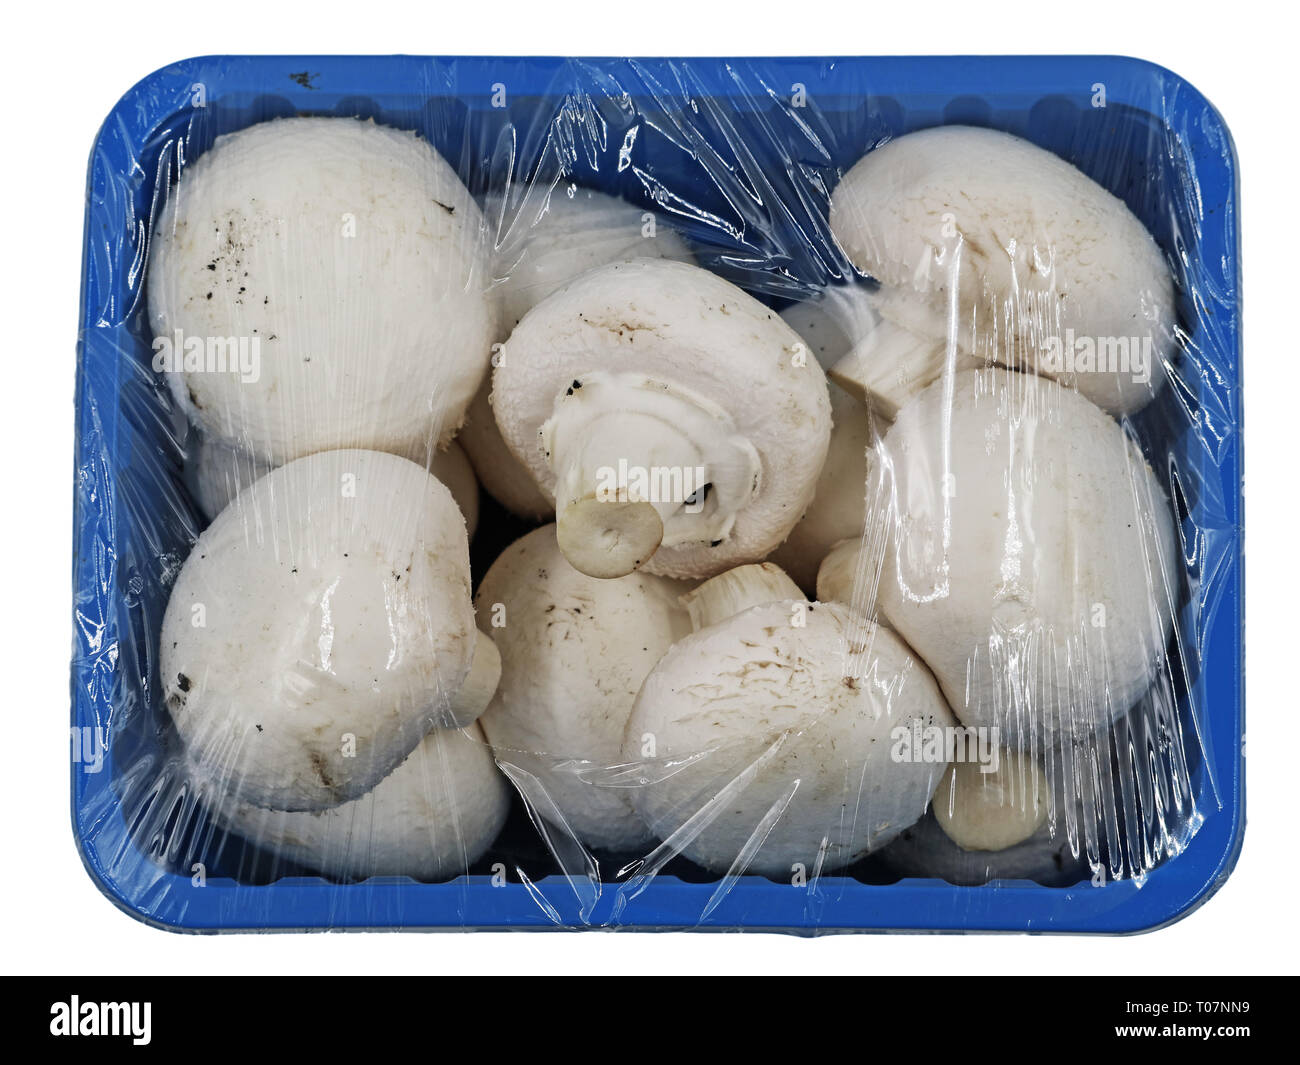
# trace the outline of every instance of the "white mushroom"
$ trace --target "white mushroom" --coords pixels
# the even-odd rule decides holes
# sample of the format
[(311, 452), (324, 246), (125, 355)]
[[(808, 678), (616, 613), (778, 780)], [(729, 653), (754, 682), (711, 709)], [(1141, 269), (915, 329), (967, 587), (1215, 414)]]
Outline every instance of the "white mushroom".
[(1100, 861), (1100, 839), (1106, 830), (1084, 811), (1092, 801), (1093, 791), (1090, 779), (1075, 782), (1056, 753), (1048, 773), (1036, 757), (1000, 747), (992, 772), (982, 772), (980, 762), (969, 759), (951, 767), (936, 791), (932, 811), (879, 854), (882, 866), (901, 876), (939, 878), (958, 885), (979, 885), (994, 880), (1031, 880), (1050, 886), (1065, 886), (1090, 877), (1093, 859)]
[(160, 655), (163, 697), (198, 778), (256, 805), (283, 810), (320, 810), (363, 795), (394, 769), (435, 725), (466, 725), (484, 710), (500, 669), (494, 645), (474, 627), (466, 533), (448, 489), (413, 462), (376, 451), (331, 451), (291, 462), (256, 481), (202, 533), (177, 578), (163, 620)]
[(879, 534), (887, 527), (888, 516), (886, 511), (874, 525), (871, 538), (861, 537), (840, 541), (826, 554), (817, 572), (816, 581), (816, 599), (822, 602), (838, 602), (881, 625), (888, 625), (888, 619), (883, 615), (878, 602), (881, 561), (885, 548), (884, 537)]
[(488, 374), (472, 402), (457, 439), (470, 457), (475, 472), (487, 493), (513, 514), (535, 521), (547, 520), (553, 516), (554, 506), (505, 443), (496, 422), (491, 402), (492, 375)]
[(495, 322), (487, 290), (487, 249), (480, 211), (449, 164), (417, 135), (349, 118), (277, 119), (220, 137), (185, 172), (154, 223), (148, 275), (149, 322), (155, 337), (155, 360), (186, 411), (206, 434), (243, 448), (272, 464), (331, 448), (358, 447), (401, 452), (412, 439), (446, 441), (456, 430), (487, 369)]
[(751, 607), (777, 602), (802, 600), (801, 590), (781, 568), (772, 562), (737, 567), (708, 580), (680, 596), (680, 601), (689, 614), (691, 631), (696, 632), (727, 621)]
[(934, 796), (933, 810), (940, 827), (953, 842), (967, 851), (1000, 851), (1020, 843), (1034, 835), (1048, 821), (1050, 792), (1047, 780), (1036, 759), (1022, 752), (1000, 749), (994, 762), (986, 764), (973, 760), (956, 761), (950, 766)]
[(896, 840), (879, 852), (879, 860), (884, 867), (899, 876), (940, 879), (959, 886), (978, 886), (997, 880), (1031, 880), (1046, 886), (1068, 886), (1089, 878), (1090, 868), (1087, 856), (1059, 824), (1054, 833), (1047, 825), (1022, 842), (1001, 850), (968, 851), (961, 848), (946, 835), (931, 812), (900, 834)]
[[(733, 873), (749, 870), (776, 878), (816, 875), (846, 866), (884, 844), (923, 815), (947, 761), (894, 760), (894, 730), (951, 726), (954, 720), (929, 672), (896, 637), (837, 604), (809, 604), (776, 566), (745, 566), (704, 583), (691, 595), (693, 616), (706, 626), (676, 643), (646, 677), (627, 726), (623, 757), (642, 778), (630, 795), (638, 812), (664, 844), (648, 863), (680, 853), (710, 871)], [(741, 611), (715, 625), (706, 623), (735, 608)]]
[(892, 466), (894, 524), (878, 592), (884, 615), (933, 671), (957, 715), (967, 725), (999, 729), (1003, 743), (1016, 747), (1106, 727), (1148, 689), (1164, 664), (1177, 592), (1177, 550), (1169, 504), (1146, 460), (1118, 424), (1082, 396), (1050, 380), (995, 367), (936, 382), (907, 406), (886, 436), (882, 453)]
[[(694, 255), (671, 227), (660, 224), (653, 212), (604, 194), (579, 188), (556, 189), (541, 185), (528, 185), (521, 202), (512, 205), (503, 194), (489, 196), (484, 211), (489, 230), (496, 235), (493, 267), (501, 326), (505, 337), (533, 306), (588, 269), (633, 257), (658, 257), (693, 263)], [(554, 506), (502, 441), (490, 403), (491, 381), (489, 376), (475, 396), (459, 438), (466, 449), (486, 490), (509, 511), (539, 521), (553, 515)]]
[(897, 373), (921, 388), (942, 371), (943, 357), (975, 356), (1059, 377), (1113, 414), (1129, 413), (1148, 403), (1160, 386), (1173, 351), (1175, 314), (1172, 274), (1155, 240), (1123, 202), (1061, 158), (1015, 136), (993, 130), (954, 126), (911, 132), (868, 153), (845, 176), (831, 197), (830, 228), (855, 265), (882, 284), (879, 310), (891, 324), (873, 358), (855, 360), (842, 376), (847, 382), (863, 372), (890, 379)]
[(493, 403), (503, 438), (544, 490), (557, 499), (558, 543), (572, 565), (593, 577), (617, 577), (645, 565), (650, 572), (677, 577), (698, 577), (765, 556), (783, 540), (808, 505), (826, 453), (831, 422), (825, 375), (794, 332), (774, 313), (726, 281), (700, 268), (665, 260), (642, 259), (598, 268), (577, 279), (535, 307), (512, 333), (494, 375)]
[(432, 455), (423, 454), (412, 457), (414, 462), (427, 468), (429, 472), (447, 487), (464, 517), (468, 537), (472, 539), (478, 529), (479, 513), (479, 486), (467, 454), (456, 441), (451, 441), (441, 450), (434, 451)]
[[(197, 502), (208, 520), (214, 519), (242, 489), (270, 471), (271, 467), (250, 454), (203, 435), (192, 449), (192, 460), (187, 466), (187, 473)], [(473, 470), (463, 450), (453, 440), (442, 450), (434, 452), (428, 470), (448, 487), (464, 518), (468, 535), (472, 539), (477, 527), (479, 507), (478, 486)], [(399, 454), (419, 465), (426, 465), (427, 448), (421, 443), (404, 449)]]
[[(770, 559), (784, 569), (808, 594), (814, 591), (819, 564), (834, 544), (843, 539), (862, 536), (868, 502), (866, 495), (873, 451), (882, 427), (872, 412), (864, 410), (859, 400), (832, 382), (829, 387), (833, 425), (826, 459), (817, 482), (813, 500), (784, 543), (773, 552)], [(781, 315), (800, 335), (824, 369), (834, 365), (876, 324), (864, 286), (831, 287), (817, 297), (790, 307)]]
[(273, 467), (250, 453), (208, 435), (191, 431), (185, 457), (184, 475), (185, 481), (203, 516), (210, 522), (245, 488), (271, 471)]
[(647, 673), (673, 642), (690, 630), (687, 614), (677, 600), (682, 583), (638, 572), (613, 581), (589, 577), (572, 568), (559, 550), (553, 524), (528, 533), (505, 550), (484, 577), (475, 599), (481, 626), (491, 632), (502, 656), (501, 682), (481, 722), (499, 760), (543, 819), (562, 820), (584, 845), (598, 849), (626, 851), (647, 841), (648, 833), (633, 812), (627, 787), (603, 786), (595, 778), (618, 762), (624, 730), (634, 699)]
[(499, 301), (501, 325), (510, 332), (532, 308), (578, 276), (597, 267), (634, 258), (661, 258), (694, 264), (694, 255), (676, 230), (660, 221), (654, 212), (612, 196), (574, 186), (559, 188), (529, 184), (515, 201), (499, 192), (488, 197), (483, 211), (489, 231), (495, 235), (492, 269), (496, 282), (493, 292)]
[(465, 730), (435, 729), (415, 750), (373, 789), (356, 799), (324, 810), (302, 811), (270, 810), (217, 793), (208, 803), (217, 824), (279, 857), (329, 877), (350, 880), (379, 876), (406, 876), (422, 881), (439, 881), (462, 874), (485, 853), (502, 828), (510, 807), (509, 787), (496, 765), (477, 724)]

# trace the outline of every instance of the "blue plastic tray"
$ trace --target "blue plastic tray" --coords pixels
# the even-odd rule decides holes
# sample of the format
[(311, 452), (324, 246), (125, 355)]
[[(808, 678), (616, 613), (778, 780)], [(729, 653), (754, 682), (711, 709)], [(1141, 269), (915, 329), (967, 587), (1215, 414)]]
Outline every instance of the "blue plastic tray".
[[(109, 749), (102, 771), (72, 765), (73, 827), (86, 867), (102, 891), (125, 911), (156, 925), (187, 930), (498, 927), (748, 928), (812, 933), (852, 930), (1127, 932), (1157, 927), (1189, 911), (1221, 885), (1235, 862), (1244, 829), (1243, 756), (1240, 289), (1236, 161), (1227, 127), (1201, 94), (1172, 73), (1144, 62), (1115, 57), (998, 57), (721, 60), (357, 57), (213, 57), (180, 61), (145, 78), (113, 108), (96, 139), (90, 163), (76, 405), (73, 728), (101, 730)], [(815, 204), (801, 203), (883, 138), (941, 123), (987, 124), (1022, 135), (1067, 158), (1125, 200), (1179, 265), (1187, 350), (1195, 354), (1197, 393), (1176, 395), (1183, 423), (1153, 413), (1138, 433), (1191, 486), (1181, 506), (1191, 595), (1184, 621), (1196, 631), (1184, 708), (1197, 799), (1183, 850), (1137, 879), (1056, 889), (1016, 881), (966, 889), (920, 879), (880, 885), (838, 875), (798, 887), (745, 876), (723, 888), (661, 874), (632, 899), (610, 884), (553, 876), (496, 886), (484, 875), (433, 885), (393, 879), (340, 885), (309, 877), (238, 883), (215, 870), (200, 885), (177, 851), (167, 812), (121, 799), (144, 790), (164, 758), (154, 649), (168, 587), (194, 536), (194, 516), (177, 507), (179, 473), (158, 383), (149, 372), (142, 278), (150, 216), (166, 194), (167, 151), (197, 155), (217, 134), (274, 116), (309, 112), (365, 116), (424, 134), (479, 192), (499, 159), (502, 129), (514, 126), (517, 173), (553, 165), (576, 181), (673, 211), (679, 195), (714, 217), (707, 227), (675, 218), (733, 280), (775, 303), (836, 279), (835, 258), (823, 253)], [(811, 103), (799, 109), (790, 100), (802, 85)]]

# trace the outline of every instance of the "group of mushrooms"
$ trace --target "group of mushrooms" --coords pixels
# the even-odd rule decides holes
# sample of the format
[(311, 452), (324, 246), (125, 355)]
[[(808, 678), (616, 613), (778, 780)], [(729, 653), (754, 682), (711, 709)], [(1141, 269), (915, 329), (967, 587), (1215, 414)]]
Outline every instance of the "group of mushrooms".
[[(186, 168), (154, 220), (147, 275), (149, 324), (156, 337), (257, 338), (256, 380), (193, 363), (165, 375), (189, 426), (186, 478), (209, 523), (174, 581), (157, 657), (164, 697), (194, 794), (222, 828), (326, 877), (452, 877), (485, 855), (507, 819), (512, 784), (548, 842), (652, 862), (680, 854), (715, 874), (821, 875), (875, 853), (902, 874), (980, 883), (995, 876), (1078, 879), (1077, 792), (1056, 752), (1121, 720), (1164, 669), (1180, 572), (1171, 508), (1160, 482), (1119, 420), (1153, 399), (1174, 356), (1174, 282), (1156, 242), (1120, 201), (1063, 160), (1009, 134), (958, 126), (908, 133), (873, 149), (845, 174), (830, 199), (830, 230), (859, 275), (778, 313), (696, 262), (687, 241), (640, 207), (572, 186), (512, 186), (477, 203), (450, 165), (421, 137), (367, 120), (279, 118), (224, 136)], [(1154, 371), (1143, 381), (1113, 365), (1053, 375), (1038, 355), (1065, 334), (1143, 338), (1154, 346)], [(996, 736), (997, 766), (899, 755), (899, 737), (965, 728)], [(537, 525), (470, 580), (480, 485), (506, 510)]]

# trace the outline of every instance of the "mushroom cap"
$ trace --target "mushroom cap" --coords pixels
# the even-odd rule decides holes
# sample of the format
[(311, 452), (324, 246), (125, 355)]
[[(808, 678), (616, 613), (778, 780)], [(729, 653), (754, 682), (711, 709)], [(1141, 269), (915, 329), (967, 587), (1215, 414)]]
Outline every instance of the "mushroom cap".
[(331, 451), (291, 462), (255, 482), (202, 533), (180, 572), (163, 618), (160, 663), (164, 698), (197, 777), (257, 805), (282, 810), (320, 810), (364, 795), (398, 765), (447, 710), (469, 671), (477, 637), (470, 595), (468, 548), (463, 521), (447, 488), (415, 463), (376, 451)]
[[(443, 449), (434, 451), (427, 464), (428, 471), (448, 488), (464, 519), (468, 538), (472, 539), (477, 530), (479, 517), (479, 485), (472, 466), (466, 453), (455, 441), (451, 441)], [(414, 458), (417, 465), (424, 465), (424, 454)]]
[(472, 401), (457, 439), (469, 457), (479, 481), (490, 496), (512, 513), (533, 521), (550, 520), (554, 515), (554, 504), (539, 488), (529, 472), (523, 467), (501, 437), (491, 403), (492, 378), (488, 375)]
[[(823, 558), (816, 575), (816, 598), (823, 602), (839, 602), (881, 626), (890, 627), (878, 600), (878, 586), (885, 545), (879, 530), (886, 528), (887, 513), (882, 507), (878, 514), (873, 514), (871, 538), (857, 537), (838, 541)], [(878, 491), (873, 482), (872, 493)]]
[[(876, 430), (872, 415), (860, 402), (833, 382), (828, 381), (833, 423), (826, 460), (817, 481), (813, 500), (790, 534), (771, 556), (809, 595), (815, 592), (818, 566), (838, 541), (863, 535), (866, 493)], [(798, 303), (782, 312), (780, 316), (798, 332), (825, 370), (834, 365), (875, 325), (867, 290), (860, 286), (830, 288), (816, 298)]]
[[(800, 862), (810, 874), (846, 866), (884, 844), (922, 816), (948, 763), (893, 760), (891, 734), (898, 727), (953, 725), (954, 720), (929, 672), (894, 635), (867, 622), (839, 604), (801, 604), (794, 600), (756, 606), (676, 642), (645, 679), (627, 726), (623, 760), (639, 764), (644, 783), (630, 792), (634, 806), (658, 837), (702, 867), (722, 873), (748, 857), (748, 870), (785, 879)], [(654, 758), (642, 757), (652, 741)], [(806, 624), (791, 624), (799, 612)], [(849, 668), (859, 659), (866, 668)]]
[(730, 283), (698, 267), (662, 259), (641, 259), (604, 266), (581, 276), (529, 311), (506, 344), (494, 376), (493, 405), (504, 440), (548, 496), (554, 498), (556, 480), (538, 435), (566, 388), (592, 371), (637, 373), (684, 388), (725, 410), (756, 451), (762, 466), (757, 491), (737, 514), (729, 538), (717, 545), (690, 543), (660, 547), (643, 566), (648, 572), (674, 577), (702, 577), (764, 557), (784, 539), (809, 503), (828, 448), (831, 418), (825, 375), (814, 359), (796, 357), (803, 343), (778, 315)]
[(337, 879), (362, 879), (373, 876), (406, 876), (423, 881), (438, 881), (462, 874), (486, 851), (501, 830), (510, 808), (510, 792), (477, 725), (464, 729), (434, 729), (400, 765), (362, 797), (319, 811), (270, 810), (223, 796), (210, 804), (214, 819), (227, 830), (283, 858)]
[(1124, 203), (1065, 160), (1023, 139), (999, 131), (951, 125), (906, 134), (870, 152), (847, 173), (831, 197), (830, 224), (835, 237), (856, 266), (883, 284), (881, 311), (893, 320), (939, 337), (946, 336), (950, 301), (955, 297), (963, 330), (957, 342), (977, 354), (1010, 365), (1042, 368), (1043, 345), (1051, 336), (1063, 340), (1067, 329), (1091, 338), (1151, 338), (1150, 380), (1144, 384), (1128, 372), (1078, 372), (1066, 381), (1109, 412), (1126, 413), (1147, 404), (1164, 379), (1164, 362), (1172, 357), (1175, 317), (1172, 272), (1154, 239)]
[(242, 447), (275, 464), (329, 448), (358, 447), (399, 451), (412, 439), (451, 438), (487, 369), (495, 322), (486, 288), (487, 250), (480, 211), (449, 164), (414, 134), (349, 118), (280, 118), (222, 136), (188, 168), (155, 221), (148, 274), (149, 322), (157, 338), (235, 338), (258, 344), (255, 379), (195, 368), (166, 374), (177, 399), (204, 432)]
[(882, 446), (892, 470), (896, 515), (879, 587), (880, 606), (891, 624), (933, 671), (958, 717), (968, 726), (998, 727), (1004, 744), (1015, 747), (1109, 725), (1149, 688), (1163, 662), (1178, 590), (1177, 551), (1167, 497), (1138, 448), (1118, 424), (1082, 396), (1052, 381), (1000, 368), (955, 374), (950, 400), (943, 380), (934, 383), (903, 409)]
[(205, 434), (192, 432), (186, 455), (185, 479), (204, 517), (210, 522), (246, 487), (267, 474), (272, 467), (257, 457), (222, 440)]
[(511, 205), (508, 197), (499, 193), (489, 195), (483, 210), (489, 231), (495, 234), (492, 273), (497, 280), (493, 292), (499, 302), (501, 324), (508, 334), (533, 307), (578, 276), (596, 267), (635, 258), (661, 258), (694, 264), (695, 257), (681, 236), (669, 225), (659, 223), (652, 211), (606, 194), (573, 186), (563, 189), (529, 186), (522, 201)]
[(807, 594), (815, 594), (818, 568), (835, 544), (842, 540), (863, 536), (874, 445), (876, 441), (871, 412), (836, 385), (831, 389), (832, 428), (826, 459), (816, 483), (815, 494), (804, 515), (770, 557), (787, 572)]
[[(250, 454), (203, 434), (195, 447), (188, 473), (194, 495), (203, 513), (210, 521), (227, 506), (242, 489), (270, 471), (271, 467)], [(448, 487), (464, 517), (468, 536), (472, 539), (477, 527), (479, 509), (478, 486), (473, 470), (463, 450), (453, 440), (442, 450), (435, 452), (428, 467), (430, 472)], [(422, 440), (417, 445), (409, 445), (398, 453), (419, 465), (424, 465), (428, 450)]]
[[(511, 774), (520, 786), (531, 777), (546, 795), (525, 795), (543, 817), (553, 805), (582, 843), (597, 849), (624, 851), (646, 842), (650, 836), (633, 811), (628, 787), (601, 786), (594, 778), (618, 763), (628, 716), (645, 676), (675, 640), (691, 630), (686, 611), (676, 600), (683, 587), (679, 582), (638, 572), (611, 581), (589, 577), (572, 568), (558, 548), (554, 524), (530, 532), (506, 549), (485, 575), (475, 598), (481, 624), (493, 637), (501, 654), (502, 676), (493, 700), (480, 721), (500, 763), (529, 775)], [(504, 609), (504, 626), (490, 628), (497, 603)]]

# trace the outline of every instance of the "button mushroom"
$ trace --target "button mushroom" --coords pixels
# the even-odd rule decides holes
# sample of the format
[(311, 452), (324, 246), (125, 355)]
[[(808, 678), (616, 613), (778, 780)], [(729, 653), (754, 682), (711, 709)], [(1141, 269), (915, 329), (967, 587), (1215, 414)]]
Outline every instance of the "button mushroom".
[(827, 449), (831, 417), (824, 373), (793, 331), (774, 313), (726, 281), (699, 268), (665, 260), (643, 259), (601, 267), (584, 275), (536, 306), (512, 333), (495, 372), (493, 401), (502, 436), (545, 491), (557, 499), (558, 544), (572, 566), (593, 577), (613, 578), (646, 565), (649, 572), (676, 577), (698, 577), (765, 556), (784, 539), (810, 501)]
[(246, 487), (270, 472), (272, 466), (247, 452), (206, 434), (191, 431), (186, 453), (185, 480), (202, 515), (210, 522)]
[(839, 602), (881, 625), (888, 625), (888, 621), (881, 611), (878, 598), (881, 561), (885, 548), (883, 532), (887, 529), (887, 510), (882, 509), (871, 525), (872, 535), (847, 539), (836, 543), (825, 556), (817, 572), (816, 583), (816, 598), (822, 602)]
[(980, 886), (996, 880), (1030, 880), (1048, 887), (1070, 886), (1088, 878), (1091, 870), (1086, 855), (1060, 826), (1053, 834), (1046, 825), (1024, 841), (999, 850), (964, 850), (946, 835), (931, 812), (900, 834), (896, 840), (879, 852), (880, 865), (899, 876), (939, 879), (958, 886)]
[(628, 723), (623, 757), (641, 776), (641, 786), (630, 791), (636, 810), (665, 844), (647, 863), (679, 853), (707, 869), (727, 873), (755, 872), (775, 878), (816, 874), (846, 866), (884, 844), (922, 816), (948, 762), (894, 759), (890, 736), (897, 727), (951, 726), (954, 721), (932, 676), (896, 637), (838, 604), (809, 604), (777, 566), (743, 566), (704, 583), (687, 597), (697, 631), (674, 644), (646, 678)]
[(1031, 880), (1049, 886), (1067, 886), (1088, 878), (1102, 859), (1101, 840), (1108, 830), (1097, 822), (1097, 810), (1111, 806), (1097, 792), (1088, 772), (1076, 779), (1056, 752), (1047, 771), (1037, 758), (1025, 753), (1001, 748), (994, 771), (982, 773), (980, 764), (969, 761), (951, 767), (936, 792), (931, 812), (878, 855), (883, 866), (901, 876), (938, 878), (962, 886), (980, 885), (995, 880)]
[(1173, 348), (1175, 310), (1172, 274), (1154, 239), (1123, 202), (1064, 160), (1020, 138), (994, 130), (952, 126), (909, 133), (870, 152), (847, 173), (831, 197), (830, 224), (835, 237), (857, 267), (882, 283), (880, 310), (889, 324), (872, 359), (854, 355), (841, 377), (872, 392), (870, 374), (886, 381), (901, 373), (920, 390), (941, 373), (949, 339), (956, 345), (951, 357), (975, 356), (1061, 378), (1106, 410), (1121, 415), (1147, 404), (1161, 385)]
[(469, 456), (478, 479), (489, 495), (512, 513), (532, 521), (549, 520), (554, 514), (553, 502), (545, 496), (527, 471), (506, 445), (497, 426), (491, 402), (492, 378), (489, 374), (475, 396), (467, 412), (464, 424), (457, 438)]
[(1164, 663), (1177, 593), (1177, 550), (1169, 504), (1147, 461), (1121, 427), (1084, 397), (1050, 380), (995, 367), (936, 382), (905, 407), (884, 439), (883, 451), (892, 470), (894, 520), (879, 589), (883, 614), (933, 671), (957, 715), (967, 725), (1000, 729), (1002, 742), (1017, 748), (1106, 727), (1147, 691)]
[(618, 762), (626, 720), (645, 675), (676, 639), (690, 631), (686, 612), (677, 600), (681, 583), (639, 572), (612, 581), (589, 577), (572, 568), (559, 550), (554, 524), (536, 529), (506, 549), (485, 575), (475, 599), (481, 626), (489, 627), (502, 657), (501, 681), (481, 722), (498, 758), (541, 816), (563, 821), (581, 843), (597, 849), (625, 851), (645, 842), (649, 836), (632, 809), (627, 787), (600, 786), (592, 777)]
[(450, 439), (488, 368), (494, 318), (486, 288), (487, 252), (480, 210), (448, 163), (414, 134), (351, 118), (281, 118), (219, 137), (184, 173), (154, 224), (148, 271), (148, 307), (158, 363), (182, 406), (205, 433), (245, 449), (274, 465), (329, 448), (355, 447), (400, 451), (413, 439)]
[[(493, 273), (497, 281), (493, 294), (499, 302), (499, 316), (505, 337), (533, 306), (587, 270), (631, 257), (658, 257), (693, 263), (693, 255), (678, 234), (639, 206), (590, 190), (571, 188), (562, 190), (529, 185), (520, 203), (511, 205), (506, 195), (489, 196), (484, 211), (490, 232), (496, 233)], [(551, 517), (554, 507), (503, 442), (490, 403), (490, 375), (474, 398), (460, 437), (487, 492), (512, 512), (537, 521)]]
[(160, 660), (164, 699), (197, 777), (259, 806), (283, 810), (320, 810), (362, 796), (394, 769), (435, 725), (466, 725), (485, 709), (500, 671), (494, 645), (474, 628), (466, 534), (460, 514), (446, 486), (406, 459), (374, 451), (331, 451), (291, 462), (256, 481), (201, 534), (180, 572), (163, 617)]
[[(270, 471), (271, 467), (254, 456), (204, 435), (192, 449), (193, 459), (188, 468), (192, 489), (202, 512), (211, 522), (242, 489)], [(464, 518), (468, 536), (472, 539), (477, 527), (479, 507), (478, 485), (468, 458), (453, 440), (442, 450), (435, 452), (428, 464), (429, 471), (449, 489)], [(427, 450), (423, 442), (403, 449), (400, 454), (419, 465), (426, 465)]]
[[(865, 496), (873, 450), (884, 424), (853, 396), (832, 382), (829, 387), (833, 423), (826, 460), (817, 481), (814, 498), (783, 544), (772, 553), (771, 560), (783, 568), (808, 594), (814, 591), (819, 565), (835, 542), (863, 534), (866, 508), (872, 503)], [(782, 312), (782, 317), (797, 331), (824, 369), (833, 366), (875, 325), (866, 290), (861, 286), (831, 287), (817, 297), (795, 305)]]
[(333, 878), (353, 880), (376, 876), (407, 876), (420, 881), (438, 881), (462, 874), (485, 853), (502, 828), (510, 807), (509, 786), (495, 765), (477, 724), (465, 730), (437, 729), (429, 733), (417, 749), (371, 790), (355, 800), (322, 810), (304, 811), (269, 810), (218, 793), (208, 804), (218, 825), (281, 858)]
[(529, 185), (515, 202), (500, 193), (490, 195), (483, 209), (489, 230), (495, 233), (493, 271), (503, 327), (509, 332), (537, 304), (580, 275), (597, 267), (634, 258), (661, 258), (694, 264), (694, 255), (678, 233), (646, 209), (610, 195), (578, 187), (557, 188)]
[(996, 763), (983, 764), (969, 760), (955, 763), (949, 767), (935, 794), (933, 808), (936, 819), (944, 833), (960, 847), (969, 851), (999, 851), (1020, 843), (1034, 835), (1049, 819), (1049, 790), (1046, 777), (1035, 759), (1020, 751), (999, 750)]

